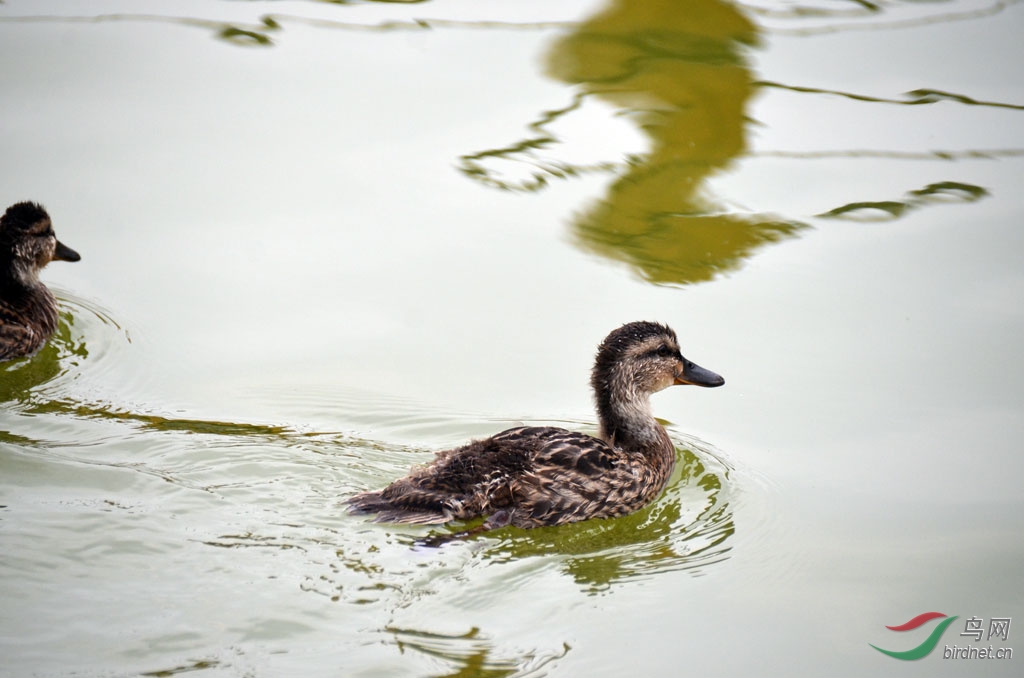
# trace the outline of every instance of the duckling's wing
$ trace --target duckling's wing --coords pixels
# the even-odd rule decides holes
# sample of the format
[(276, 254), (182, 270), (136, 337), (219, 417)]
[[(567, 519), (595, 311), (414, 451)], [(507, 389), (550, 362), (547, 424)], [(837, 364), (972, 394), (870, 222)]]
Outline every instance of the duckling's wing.
[(570, 473), (578, 477), (599, 477), (613, 469), (617, 464), (618, 456), (612, 447), (602, 440), (583, 433), (554, 428), (543, 428), (538, 430), (538, 447), (533, 456), (535, 464), (531, 472), (542, 474), (547, 470), (552, 473), (559, 471)]
[(612, 447), (602, 440), (585, 434), (560, 430), (541, 435), (541, 443), (528, 470), (513, 481), (512, 490), (515, 497), (511, 521), (521, 527), (561, 524), (589, 518), (620, 515), (631, 510), (630, 496), (635, 494), (637, 480), (630, 465)]

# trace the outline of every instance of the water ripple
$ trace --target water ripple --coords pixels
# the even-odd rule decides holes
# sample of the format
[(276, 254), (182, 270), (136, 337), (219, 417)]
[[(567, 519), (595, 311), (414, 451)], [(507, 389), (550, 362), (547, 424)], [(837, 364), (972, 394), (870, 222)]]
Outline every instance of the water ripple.
[(56, 288), (55, 292), (60, 308), (58, 328), (47, 344), (34, 356), (0, 364), (0, 402), (20, 411), (43, 409), (48, 401), (61, 398), (69, 391), (71, 385), (88, 373), (91, 379), (102, 380), (117, 364), (122, 350), (132, 341), (128, 330), (115, 320), (109, 312), (97, 304)]

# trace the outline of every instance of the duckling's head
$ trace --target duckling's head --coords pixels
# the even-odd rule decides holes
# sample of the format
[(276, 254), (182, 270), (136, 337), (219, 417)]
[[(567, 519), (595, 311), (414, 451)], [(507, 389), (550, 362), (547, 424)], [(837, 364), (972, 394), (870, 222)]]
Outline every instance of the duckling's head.
[(649, 398), (651, 394), (676, 384), (691, 384), (709, 387), (721, 386), (725, 383), (722, 377), (685, 359), (681, 354), (675, 332), (667, 326), (651, 322), (634, 322), (622, 326), (609, 334), (599, 347), (591, 378), (603, 437), (614, 444), (626, 444), (628, 440), (645, 446), (666, 435), (651, 414)]
[(672, 385), (689, 384), (715, 388), (725, 383), (721, 376), (682, 357), (675, 332), (667, 326), (652, 322), (641, 321), (626, 324), (610, 333), (599, 347), (592, 375), (592, 384), (599, 399), (599, 406), (607, 404), (600, 401), (606, 399), (621, 402), (639, 403), (645, 401), (649, 395)]
[(9, 207), (0, 219), (0, 268), (28, 281), (34, 280), (39, 270), (54, 260), (74, 262), (81, 258), (79, 254), (56, 239), (50, 218), (46, 211), (41, 205), (31, 202), (20, 202)]

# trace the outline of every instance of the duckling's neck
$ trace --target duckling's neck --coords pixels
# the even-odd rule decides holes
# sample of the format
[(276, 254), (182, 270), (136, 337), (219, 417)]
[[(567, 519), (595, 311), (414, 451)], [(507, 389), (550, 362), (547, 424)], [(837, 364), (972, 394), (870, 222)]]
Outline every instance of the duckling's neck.
[(0, 256), (0, 277), (5, 288), (29, 290), (42, 286), (39, 276), (39, 270), (32, 262), (16, 256), (6, 257)]
[(601, 437), (613, 447), (637, 451), (645, 452), (671, 445), (663, 428), (654, 417), (650, 408), (649, 393), (638, 393), (630, 388), (616, 389), (614, 383), (595, 383), (598, 416), (601, 428)]
[(10, 308), (16, 309), (23, 319), (46, 335), (52, 333), (57, 327), (58, 315), (55, 298), (48, 288), (38, 278), (38, 268), (17, 258), (0, 262), (0, 301)]

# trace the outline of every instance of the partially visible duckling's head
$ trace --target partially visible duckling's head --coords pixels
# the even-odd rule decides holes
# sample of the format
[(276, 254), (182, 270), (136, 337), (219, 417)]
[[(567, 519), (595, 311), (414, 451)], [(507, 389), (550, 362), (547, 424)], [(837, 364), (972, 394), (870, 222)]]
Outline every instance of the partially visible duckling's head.
[(79, 254), (56, 239), (50, 217), (41, 205), (31, 202), (20, 202), (9, 207), (0, 219), (0, 271), (29, 285), (36, 280), (39, 271), (51, 261), (58, 260), (73, 262), (80, 260)]

